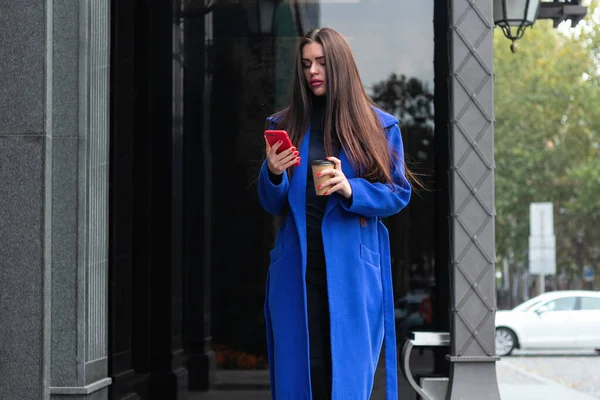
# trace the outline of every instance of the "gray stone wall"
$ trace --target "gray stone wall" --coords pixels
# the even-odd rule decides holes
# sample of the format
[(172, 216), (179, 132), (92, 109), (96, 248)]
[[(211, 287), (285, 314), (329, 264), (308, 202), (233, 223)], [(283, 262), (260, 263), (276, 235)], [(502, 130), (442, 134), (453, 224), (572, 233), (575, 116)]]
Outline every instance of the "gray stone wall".
[(52, 181), (52, 67), (46, 56), (52, 36), (52, 24), (47, 21), (52, 9), (42, 0), (32, 1), (25, 6), (17, 2), (8, 2), (1, 7), (0, 19), (0, 322), (0, 399), (47, 399), (50, 361), (50, 274), (51, 227), (50, 218)]
[(107, 398), (107, 304), (107, 211), (108, 151), (109, 25), (109, 2), (100, 0), (34, 0), (26, 2), (6, 2), (0, 14), (0, 194), (0, 387), (0, 399), (38, 400), (51, 398), (96, 399)]

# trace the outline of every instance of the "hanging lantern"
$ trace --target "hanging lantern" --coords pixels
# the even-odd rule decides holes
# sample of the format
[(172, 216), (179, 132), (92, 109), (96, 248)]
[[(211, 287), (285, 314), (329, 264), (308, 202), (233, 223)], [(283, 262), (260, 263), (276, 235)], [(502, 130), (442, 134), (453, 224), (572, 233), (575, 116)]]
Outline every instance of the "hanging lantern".
[(493, 7), (494, 23), (501, 28), (505, 36), (512, 41), (511, 46), (511, 51), (516, 53), (516, 45), (515, 41), (522, 37), (526, 28), (533, 25), (537, 17), (538, 11), (540, 4), (540, 0), (494, 0)]

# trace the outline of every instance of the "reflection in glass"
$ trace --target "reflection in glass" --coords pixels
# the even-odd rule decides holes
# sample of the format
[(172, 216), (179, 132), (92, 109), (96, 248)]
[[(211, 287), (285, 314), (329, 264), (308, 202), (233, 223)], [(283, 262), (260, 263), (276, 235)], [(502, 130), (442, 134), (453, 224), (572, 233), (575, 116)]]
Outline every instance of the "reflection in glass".
[[(330, 26), (345, 35), (353, 49), (364, 84), (368, 92), (380, 106), (400, 119), (407, 159), (415, 173), (426, 174), (424, 181), (432, 180), (434, 168), (433, 47), (433, 0), (415, 2), (350, 0), (338, 1), (269, 1), (255, 2), (219, 2), (205, 20), (205, 57), (207, 73), (204, 86), (202, 114), (205, 154), (210, 153), (212, 204), (210, 231), (213, 248), (211, 259), (211, 329), (220, 368), (264, 369), (266, 352), (263, 311), (264, 289), (268, 257), (274, 238), (274, 221), (258, 204), (255, 183), (264, 153), (263, 132), (267, 116), (286, 106), (299, 38), (313, 27)], [(423, 313), (423, 301), (429, 299), (434, 279), (434, 192), (423, 192), (413, 196), (410, 206), (400, 214), (385, 221), (391, 233), (392, 259), (396, 298), (405, 311), (397, 321), (400, 336), (412, 329), (425, 329), (430, 322)]]

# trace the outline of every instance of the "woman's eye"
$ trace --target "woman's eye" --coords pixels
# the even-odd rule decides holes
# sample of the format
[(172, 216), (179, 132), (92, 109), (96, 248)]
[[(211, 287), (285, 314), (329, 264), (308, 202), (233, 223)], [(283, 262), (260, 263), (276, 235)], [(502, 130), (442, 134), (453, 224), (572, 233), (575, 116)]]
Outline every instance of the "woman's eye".
[(303, 68), (307, 69), (310, 68), (310, 65), (304, 64), (303, 63)]

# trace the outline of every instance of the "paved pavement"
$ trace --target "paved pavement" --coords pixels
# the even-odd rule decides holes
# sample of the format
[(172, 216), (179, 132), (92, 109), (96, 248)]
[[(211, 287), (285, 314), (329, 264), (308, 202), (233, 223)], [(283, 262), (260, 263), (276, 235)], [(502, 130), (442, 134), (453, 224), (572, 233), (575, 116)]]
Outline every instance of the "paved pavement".
[[(591, 395), (575, 389), (563, 380), (558, 382), (538, 373), (552, 371), (558, 376), (564, 377), (570, 373), (577, 377), (577, 371), (586, 368), (590, 371), (590, 375), (595, 375), (596, 380), (588, 384), (595, 389), (597, 394), (600, 389), (600, 371), (590, 367), (581, 367), (580, 357), (561, 357), (565, 365), (546, 363), (538, 357), (508, 357), (497, 363), (497, 374), (502, 400), (598, 400), (600, 396)], [(265, 371), (255, 371), (253, 372), (230, 372), (218, 375), (220, 386), (227, 389), (203, 393), (190, 394), (184, 400), (270, 400), (270, 393), (264, 389), (268, 383), (268, 376)], [(383, 389), (385, 387), (382, 369), (379, 369), (376, 378), (374, 393), (370, 400), (385, 400)], [(400, 400), (413, 400), (417, 398), (411, 390), (406, 387), (406, 383), (400, 378), (401, 395)], [(242, 382), (241, 387), (247, 389), (253, 386), (264, 390), (245, 390), (233, 389), (229, 382)], [(585, 357), (593, 365), (600, 365), (600, 358)]]
[(559, 384), (542, 376), (529, 372), (516, 366), (510, 361), (504, 359), (497, 364), (497, 372), (501, 396), (503, 400), (597, 400), (597, 398)]
[(589, 395), (596, 399), (600, 399), (600, 356), (593, 352), (572, 352), (566, 353), (548, 351), (543, 353), (520, 352), (516, 352), (514, 356), (504, 358), (501, 363), (547, 379), (562, 386), (564, 386)]

